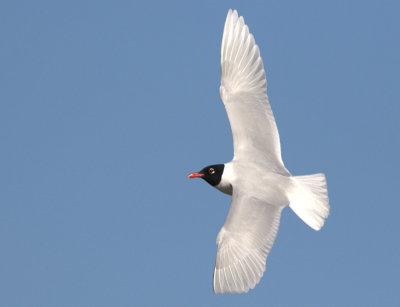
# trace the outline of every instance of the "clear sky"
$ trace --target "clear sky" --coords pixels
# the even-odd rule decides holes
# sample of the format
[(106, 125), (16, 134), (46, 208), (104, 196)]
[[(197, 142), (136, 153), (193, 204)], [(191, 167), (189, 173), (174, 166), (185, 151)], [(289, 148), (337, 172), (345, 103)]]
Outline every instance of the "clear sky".
[[(0, 306), (399, 306), (400, 244), (399, 168), (400, 142), (399, 134), (400, 6), (398, 1), (274, 1), (3, 1), (0, 8)], [(219, 96), (220, 45), (225, 17), (229, 8), (236, 8), (243, 15), (261, 50), (268, 79), (268, 93), (280, 133), (283, 159), (288, 169), (295, 175), (324, 172), (327, 176), (332, 213), (320, 233), (309, 229), (288, 207), (284, 210), (277, 239), (268, 259), (266, 273), (255, 289), (244, 295), (213, 295), (212, 276), (216, 250), (215, 239), (227, 213), (231, 199), (199, 180), (187, 180), (187, 174), (209, 164), (228, 162), (232, 157), (232, 142), (229, 124)]]

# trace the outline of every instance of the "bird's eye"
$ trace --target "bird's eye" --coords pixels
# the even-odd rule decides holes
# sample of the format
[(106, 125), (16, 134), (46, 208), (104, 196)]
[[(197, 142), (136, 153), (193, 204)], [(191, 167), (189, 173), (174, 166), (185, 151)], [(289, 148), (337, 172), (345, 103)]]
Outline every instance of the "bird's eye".
[(208, 172), (211, 174), (214, 174), (215, 172), (214, 168), (210, 168)]

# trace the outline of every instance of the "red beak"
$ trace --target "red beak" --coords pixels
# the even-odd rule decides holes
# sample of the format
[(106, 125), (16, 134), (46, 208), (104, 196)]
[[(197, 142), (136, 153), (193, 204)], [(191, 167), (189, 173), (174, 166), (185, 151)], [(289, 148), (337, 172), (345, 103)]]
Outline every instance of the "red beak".
[(188, 178), (195, 178), (202, 177), (205, 175), (197, 172), (195, 172), (190, 174), (189, 173)]

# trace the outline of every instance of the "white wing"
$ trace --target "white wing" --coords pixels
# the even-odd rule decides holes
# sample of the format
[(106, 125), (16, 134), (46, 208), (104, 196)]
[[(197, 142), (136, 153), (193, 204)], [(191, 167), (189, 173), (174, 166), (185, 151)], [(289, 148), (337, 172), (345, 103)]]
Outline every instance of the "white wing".
[(213, 280), (214, 293), (237, 293), (246, 292), (251, 288), (252, 290), (261, 278), (265, 270), (266, 259), (273, 244), (277, 234), (279, 226), (281, 213), (283, 206), (274, 206), (262, 201), (249, 196), (234, 187), (232, 202), (225, 223), (217, 237), (218, 248)]
[(269, 104), (266, 89), (266, 78), (261, 57), (253, 36), (244, 22), (243, 17), (238, 18), (237, 11), (229, 10), (225, 24), (221, 50), (221, 79), (220, 94), (225, 106), (229, 119), (232, 131), (234, 147), (234, 159), (239, 160), (255, 161), (259, 164), (263, 164), (266, 168), (285, 175), (289, 174), (282, 162), (279, 135), (271, 108)]

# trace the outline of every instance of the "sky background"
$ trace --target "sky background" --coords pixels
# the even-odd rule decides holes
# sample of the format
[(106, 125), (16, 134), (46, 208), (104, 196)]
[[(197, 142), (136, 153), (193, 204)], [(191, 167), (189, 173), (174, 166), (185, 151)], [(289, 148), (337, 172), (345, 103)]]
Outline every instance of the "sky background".
[[(0, 306), (399, 306), (400, 244), (399, 162), (400, 148), (399, 132), (400, 6), (398, 1), (274, 1), (2, 1), (0, 8)], [(264, 277), (254, 290), (242, 295), (213, 295), (212, 276), (216, 250), (215, 238), (226, 217), (231, 199), (200, 180), (188, 180), (187, 175), (209, 164), (229, 162), (232, 157), (232, 140), (228, 119), (219, 97), (220, 45), (225, 17), (229, 8), (235, 8), (243, 15), (260, 48), (268, 78), (268, 93), (280, 133), (283, 159), (287, 168), (295, 175), (324, 172), (327, 177), (332, 214), (322, 230), (317, 233), (308, 227), (287, 207), (283, 212), (279, 234), (268, 259)]]

